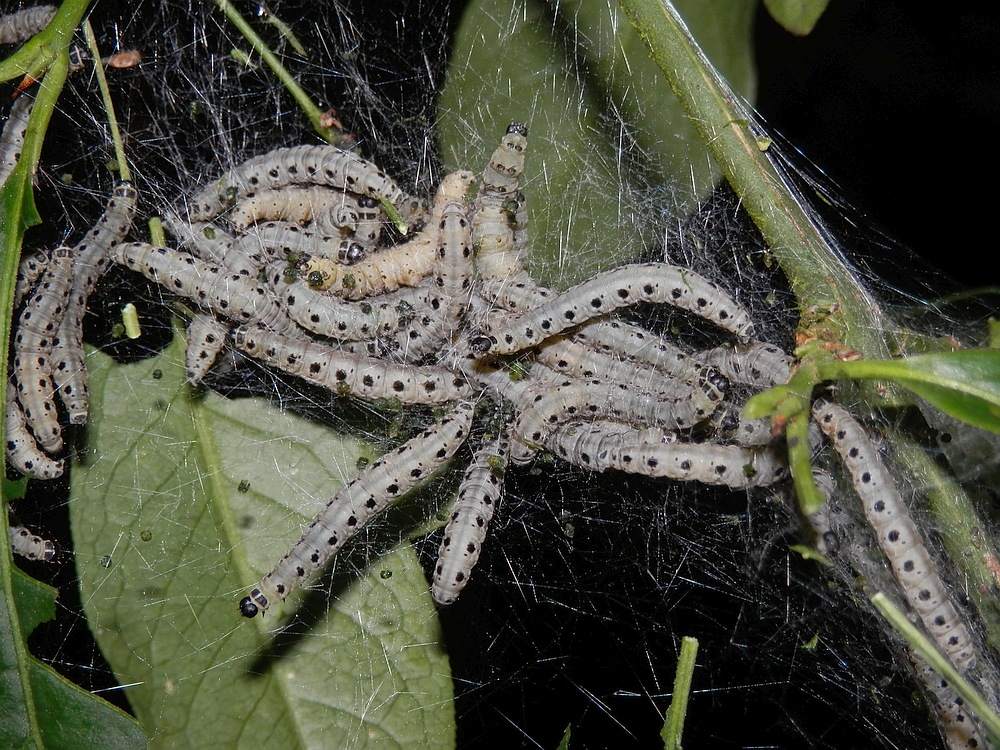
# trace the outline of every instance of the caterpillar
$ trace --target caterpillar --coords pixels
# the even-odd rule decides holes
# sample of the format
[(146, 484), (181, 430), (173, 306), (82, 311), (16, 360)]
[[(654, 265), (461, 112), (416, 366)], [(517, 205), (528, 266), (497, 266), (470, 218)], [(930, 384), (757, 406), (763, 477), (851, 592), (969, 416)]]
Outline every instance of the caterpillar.
[(715, 367), (729, 380), (759, 387), (770, 387), (786, 383), (790, 375), (794, 359), (775, 346), (764, 342), (751, 341), (730, 347), (722, 346), (698, 353), (696, 358)]
[(433, 271), (439, 247), (440, 226), (444, 207), (450, 202), (463, 200), (475, 178), (471, 172), (461, 171), (446, 176), (438, 188), (427, 224), (423, 230), (410, 241), (379, 251), (348, 268), (327, 259), (304, 256), (297, 265), (300, 275), (308, 280), (310, 285), (319, 290), (334, 293), (347, 299), (356, 300), (395, 290), (403, 286), (415, 286)]
[(414, 319), (407, 329), (398, 335), (401, 354), (408, 361), (417, 361), (440, 350), (444, 346), (448, 346), (461, 330), (463, 321), (469, 308), (473, 273), (473, 256), (467, 210), (463, 203), (451, 201), (442, 209), (439, 231), (436, 271), (427, 287), (422, 300), (417, 306)]
[(777, 451), (764, 448), (744, 448), (739, 446), (676, 442), (670, 432), (654, 427), (637, 430), (623, 423), (599, 420), (592, 422), (571, 422), (558, 427), (543, 439), (545, 447), (553, 453), (578, 466), (600, 472), (611, 470), (740, 489), (767, 486), (788, 477), (787, 465)]
[(179, 243), (180, 249), (206, 262), (222, 266), (227, 254), (237, 239), (213, 222), (187, 222), (169, 211), (163, 218), (163, 224), (168, 233)]
[(340, 236), (351, 235), (355, 241), (374, 247), (381, 235), (383, 213), (377, 200), (367, 195), (360, 196), (323, 187), (286, 187), (279, 190), (263, 191), (238, 202), (227, 217), (230, 223), (238, 230), (243, 231), (255, 223), (278, 222), (302, 225), (312, 222), (311, 227), (317, 234), (326, 233)]
[(373, 463), (332, 497), (293, 547), (239, 604), (240, 613), (249, 619), (266, 610), (276, 602), (283, 600), (309, 576), (327, 563), (369, 520), (441, 467), (466, 440), (475, 408), (471, 402), (464, 401), (457, 404), (449, 414), (395, 450)]
[(449, 605), (458, 599), (480, 557), (481, 547), (494, 513), (503, 495), (503, 483), (507, 446), (507, 434), (501, 434), (485, 444), (474, 456), (461, 481), (457, 499), (440, 545), (432, 586), (432, 596), (439, 605)]
[(191, 202), (190, 220), (195, 221), (211, 220), (238, 202), (262, 191), (275, 191), (294, 184), (318, 185), (368, 196), (392, 205), (407, 222), (420, 214), (419, 202), (405, 194), (390, 177), (375, 165), (350, 152), (326, 145), (279, 148), (267, 154), (250, 158), (218, 180), (196, 193)]
[(108, 254), (127, 234), (131, 227), (138, 201), (138, 191), (129, 183), (120, 183), (115, 188), (101, 217), (73, 249), (73, 278), (68, 307), (62, 320), (52, 353), (52, 377), (58, 389), (58, 393), (72, 424), (82, 424), (86, 422), (89, 406), (83, 345), (83, 323), (87, 301), (110, 261)]
[(642, 387), (645, 391), (658, 394), (667, 398), (677, 398), (689, 395), (692, 387), (702, 388), (710, 401), (721, 402), (728, 387), (728, 382), (712, 367), (700, 366), (684, 372), (682, 378), (661, 372), (649, 364), (633, 361), (585, 347), (574, 346), (572, 342), (564, 338), (554, 338), (539, 347), (535, 360), (556, 373), (576, 379), (593, 379), (629, 383)]
[(231, 326), (208, 312), (196, 311), (188, 322), (185, 333), (185, 375), (188, 382), (193, 385), (198, 385), (215, 363), (225, 346), (227, 336)]
[(339, 395), (352, 395), (367, 399), (396, 399), (404, 404), (439, 404), (470, 397), (473, 393), (470, 384), (462, 377), (443, 367), (402, 365), (359, 354), (347, 353), (314, 341), (303, 341), (258, 327), (240, 326), (233, 333), (234, 344), (240, 350), (265, 363)]
[(54, 543), (39, 536), (22, 526), (9, 526), (9, 533), (11, 548), (14, 553), (27, 559), (46, 562), (54, 562), (57, 555), (57, 549)]
[(502, 369), (491, 372), (477, 372), (480, 382), (491, 387), (517, 405), (519, 413), (512, 426), (511, 462), (518, 465), (526, 464), (558, 425), (584, 416), (596, 419), (608, 419), (653, 425), (670, 429), (686, 429), (706, 419), (716, 407), (703, 391), (694, 390), (689, 397), (661, 401), (651, 394), (638, 392), (623, 384), (600, 381), (566, 381), (554, 386), (549, 383), (535, 384), (512, 380)]
[(812, 409), (813, 418), (838, 453), (852, 478), (857, 495), (861, 498), (867, 520), (877, 534), (878, 542), (910, 604), (920, 617), (926, 629), (960, 670), (970, 668), (976, 657), (975, 648), (966, 625), (952, 603), (949, 595), (924, 544), (922, 537), (893, 481), (878, 456), (875, 448), (861, 427), (844, 408), (818, 399)]
[(361, 243), (353, 238), (334, 235), (328, 235), (283, 222), (267, 222), (259, 225), (242, 241), (247, 242), (253, 237), (260, 245), (273, 251), (271, 255), (278, 256), (283, 255), (290, 258), (302, 255), (316, 256), (345, 265), (352, 265), (364, 259), (373, 247)]
[(413, 305), (423, 296), (414, 289), (401, 290), (369, 300), (349, 301), (313, 290), (306, 284), (288, 281), (285, 272), (288, 266), (275, 262), (267, 268), (267, 279), (290, 318), (308, 331), (342, 341), (363, 341), (386, 335), (408, 324), (413, 318)]
[(185, 297), (220, 316), (241, 323), (251, 322), (276, 331), (297, 332), (297, 327), (287, 316), (270, 288), (245, 275), (212, 265), (190, 255), (165, 247), (140, 243), (123, 243), (112, 249), (111, 256), (114, 261), (140, 273), (174, 293)]
[(41, 448), (50, 454), (62, 449), (62, 432), (54, 399), (55, 386), (52, 380), (52, 366), (51, 357), (54, 342), (70, 297), (73, 281), (73, 257), (71, 248), (62, 246), (55, 249), (37, 287), (29, 297), (21, 313), (13, 343), (12, 371), (19, 401), (27, 423)]
[(49, 259), (45, 253), (38, 251), (23, 252), (20, 258), (16, 281), (13, 305), (14, 310), (19, 307), (27, 294), (31, 291), (47, 268)]
[[(518, 192), (518, 182), (523, 173), (527, 146), (527, 129), (524, 124), (515, 122), (510, 124), (498, 148), (494, 151), (482, 176), (482, 185), (472, 217), (472, 236), (480, 274), (484, 280), (500, 280), (512, 278), (523, 272), (523, 255), (526, 249), (522, 236), (526, 223), (526, 213), (523, 207), (523, 197)], [(520, 229), (519, 242), (515, 244), (515, 229)]]
[(0, 185), (4, 184), (17, 165), (23, 145), (24, 139), (34, 100), (30, 95), (22, 93), (13, 102), (7, 119), (0, 134)]
[(692, 312), (743, 338), (752, 334), (753, 325), (747, 312), (737, 305), (725, 292), (692, 271), (663, 263), (647, 263), (625, 266), (602, 273), (550, 299), (547, 303), (525, 313), (503, 328), (505, 332), (496, 336), (490, 335), (496, 328), (487, 321), (482, 335), (473, 341), (475, 351), (495, 354), (512, 353), (532, 346), (547, 338), (619, 308), (641, 302), (667, 303)]
[(0, 45), (12, 44), (27, 40), (47, 27), (57, 12), (57, 7), (50, 5), (41, 5), (6, 14), (0, 17)]
[(29, 432), (23, 411), (18, 400), (15, 386), (8, 380), (6, 392), (5, 413), (5, 452), (8, 464), (24, 476), (45, 480), (53, 479), (62, 475), (64, 467), (62, 459), (54, 459), (40, 450), (34, 438)]

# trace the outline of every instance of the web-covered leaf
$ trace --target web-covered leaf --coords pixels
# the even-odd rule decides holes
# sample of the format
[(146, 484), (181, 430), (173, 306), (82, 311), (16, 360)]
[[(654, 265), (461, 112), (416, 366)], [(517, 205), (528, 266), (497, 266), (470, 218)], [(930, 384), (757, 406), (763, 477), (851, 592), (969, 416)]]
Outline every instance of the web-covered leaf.
[(227, 400), (209, 393), (198, 399), (184, 381), (177, 345), (153, 359), (123, 367), (98, 354), (90, 359), (96, 409), (90, 424), (89, 458), (76, 471), (71, 507), (79, 574), (87, 615), (105, 654), (128, 691), (131, 704), (157, 745), (253, 744), (260, 747), (399, 746), (447, 747), (454, 732), (448, 663), (422, 571), (406, 538), (382, 557), (360, 570), (343, 561), (331, 578), (284, 610), (299, 615), (288, 623), (279, 611), (253, 623), (238, 619), (235, 601), (280, 555), (321, 503), (349, 476), (364, 449), (355, 441), (255, 400)]

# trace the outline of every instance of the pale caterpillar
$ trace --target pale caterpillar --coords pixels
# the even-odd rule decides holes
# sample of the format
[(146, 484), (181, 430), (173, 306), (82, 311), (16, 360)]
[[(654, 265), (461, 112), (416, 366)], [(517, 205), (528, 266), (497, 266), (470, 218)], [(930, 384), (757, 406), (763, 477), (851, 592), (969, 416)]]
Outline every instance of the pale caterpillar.
[(473, 393), (471, 386), (462, 376), (440, 366), (417, 366), (397, 364), (372, 357), (342, 351), (315, 341), (302, 341), (254, 326), (239, 326), (233, 333), (234, 344), (240, 350), (265, 363), (339, 395), (352, 395), (367, 399), (396, 399), (405, 404), (439, 404), (470, 397)]
[(433, 271), (439, 247), (440, 225), (444, 208), (450, 201), (462, 201), (474, 179), (472, 172), (460, 171), (446, 176), (438, 188), (427, 224), (421, 232), (411, 240), (375, 253), (348, 268), (328, 259), (304, 256), (297, 266), (301, 276), (314, 288), (337, 294), (347, 299), (356, 300), (395, 290), (403, 286), (415, 286)]
[(466, 440), (475, 408), (471, 402), (459, 402), (447, 416), (372, 464), (331, 498), (325, 507), (311, 523), (302, 537), (279, 562), (239, 604), (241, 615), (250, 618), (283, 600), (309, 576), (323, 566), (374, 516), (440, 468)]
[(54, 399), (55, 385), (52, 380), (52, 356), (53, 345), (69, 300), (73, 282), (73, 257), (71, 248), (63, 246), (55, 249), (38, 285), (29, 297), (19, 317), (17, 330), (13, 340), (12, 372), (19, 400), (26, 420), (40, 447), (48, 453), (54, 453), (62, 449), (62, 434)]
[(295, 281), (289, 281), (285, 272), (288, 266), (281, 263), (274, 263), (267, 268), (267, 281), (278, 297), (285, 311), (290, 318), (308, 331), (342, 341), (363, 341), (386, 335), (410, 323), (413, 317), (413, 305), (423, 296), (414, 289), (399, 290), (387, 295), (381, 295), (370, 300), (349, 301), (311, 289), (308, 285)]
[(261, 191), (273, 191), (295, 184), (319, 185), (368, 196), (391, 204), (407, 222), (420, 214), (419, 202), (408, 196), (377, 166), (352, 153), (327, 145), (279, 148), (267, 154), (249, 159), (218, 180), (199, 191), (192, 199), (190, 217), (192, 221), (204, 221), (214, 218), (238, 202)]
[(83, 320), (86, 310), (87, 301), (110, 261), (107, 253), (129, 233), (135, 213), (138, 197), (136, 189), (130, 183), (122, 183), (116, 186), (102, 216), (73, 249), (73, 280), (68, 307), (59, 328), (59, 334), (52, 351), (52, 377), (58, 388), (58, 394), (67, 411), (70, 423), (81, 424), (86, 422), (88, 410), (88, 398), (83, 343)]
[(353, 238), (324, 234), (281, 222), (268, 222), (257, 225), (241, 242), (250, 242), (252, 238), (262, 246), (268, 248), (275, 257), (283, 255), (290, 258), (302, 255), (316, 256), (330, 260), (336, 260), (339, 264), (352, 265), (364, 259), (371, 247), (360, 243)]
[(451, 344), (461, 330), (463, 321), (469, 308), (473, 273), (473, 254), (465, 204), (453, 201), (446, 204), (442, 210), (439, 228), (438, 260), (435, 266), (436, 272), (430, 279), (422, 302), (417, 305), (414, 319), (407, 329), (398, 334), (402, 356), (408, 361), (417, 361)]
[(686, 429), (702, 421), (714, 410), (714, 403), (696, 390), (690, 396), (663, 401), (653, 395), (635, 391), (623, 384), (593, 380), (589, 381), (567, 381), (553, 387), (548, 383), (540, 390), (534, 389), (536, 394), (531, 400), (522, 399), (517, 402), (521, 409), (512, 426), (513, 440), (510, 453), (512, 463), (522, 465), (530, 461), (534, 452), (557, 425), (582, 417), (602, 418), (633, 423), (640, 423), (672, 429)]
[(472, 217), (472, 236), (480, 274), (485, 280), (510, 279), (523, 271), (522, 254), (525, 249), (525, 242), (515, 243), (515, 226), (524, 229), (526, 219), (518, 189), (518, 182), (523, 173), (527, 146), (527, 129), (524, 124), (515, 122), (510, 124), (499, 146), (492, 155), (482, 177), (482, 184)]
[(185, 333), (185, 375), (188, 382), (193, 385), (199, 384), (209, 370), (214, 364), (224, 348), (231, 325), (215, 317), (211, 312), (195, 311), (187, 325)]
[(582, 418), (603, 419), (650, 425), (672, 429), (689, 428), (707, 418), (716, 406), (703, 390), (694, 390), (689, 397), (660, 401), (656, 396), (636, 391), (624, 384), (599, 381), (566, 381), (554, 386), (550, 383), (536, 384), (529, 379), (514, 378), (496, 363), (482, 363), (473, 370), (478, 381), (514, 403), (518, 413), (511, 429), (513, 439), (510, 448), (511, 463), (520, 465), (528, 463), (550, 434), (561, 424)]
[(918, 678), (933, 696), (933, 707), (948, 750), (970, 750), (990, 747), (986, 743), (974, 717), (967, 709), (964, 701), (950, 684), (945, 680), (917, 653), (911, 649), (907, 649), (907, 654), (914, 666)]
[(599, 420), (592, 422), (572, 422), (559, 426), (543, 439), (545, 447), (553, 453), (578, 466), (600, 472), (613, 470), (681, 481), (695, 481), (705, 484), (741, 489), (770, 485), (788, 476), (787, 466), (779, 452), (764, 448), (745, 448), (737, 446), (699, 443), (676, 442), (672, 433), (656, 427), (636, 429), (624, 423)]
[(41, 5), (6, 14), (0, 17), (0, 45), (17, 43), (28, 39), (46, 28), (54, 17), (58, 7), (50, 5)]
[(752, 333), (753, 325), (747, 312), (737, 305), (725, 292), (694, 272), (664, 263), (646, 263), (626, 266), (602, 273), (551, 298), (547, 303), (525, 313), (499, 331), (487, 321), (482, 335), (473, 341), (474, 349), (482, 353), (511, 353), (530, 347), (551, 336), (622, 307), (642, 302), (667, 303), (694, 313), (741, 337), (747, 337)]
[(752, 341), (738, 344), (731, 347), (722, 346), (695, 354), (696, 358), (716, 367), (728, 380), (761, 387), (769, 387), (786, 383), (790, 375), (794, 359), (777, 347), (763, 342)]
[(879, 544), (908, 600), (930, 634), (959, 669), (964, 670), (971, 666), (976, 658), (975, 649), (967, 627), (955, 608), (904, 502), (892, 479), (879, 459), (876, 449), (860, 426), (844, 408), (818, 399), (813, 406), (812, 415), (842, 459), (853, 480), (856, 493), (861, 499), (866, 517), (876, 533)]
[(370, 196), (348, 193), (323, 187), (288, 187), (278, 190), (262, 191), (237, 203), (227, 218), (237, 230), (244, 231), (254, 223), (277, 222), (304, 225), (311, 222), (310, 227), (316, 234), (336, 235), (340, 238), (347, 236), (367, 247), (372, 247), (377, 243), (381, 234), (384, 217), (379, 202)]
[(185, 297), (220, 316), (242, 323), (252, 323), (277, 331), (295, 332), (298, 328), (287, 316), (270, 288), (245, 275), (212, 265), (192, 256), (169, 248), (141, 243), (123, 243), (112, 249), (111, 256), (115, 262), (137, 271), (174, 293)]
[(647, 363), (634, 361), (585, 347), (575, 346), (570, 340), (563, 338), (552, 338), (539, 347), (535, 360), (556, 373), (578, 379), (596, 379), (629, 383), (668, 398), (685, 397), (693, 387), (703, 388), (709, 400), (721, 402), (729, 384), (714, 368), (701, 366), (684, 373), (683, 379), (661, 371)]
[[(571, 341), (608, 356), (628, 359), (636, 363), (648, 365), (665, 374), (678, 379), (689, 381), (695, 380), (705, 364), (666, 341), (634, 325), (613, 319), (592, 319), (568, 334)], [(555, 293), (550, 290), (534, 285), (525, 272), (516, 277), (506, 280), (484, 281), (481, 286), (481, 294), (495, 305), (509, 311), (533, 310), (550, 301)]]
[(179, 243), (181, 249), (207, 262), (222, 265), (228, 251), (236, 241), (234, 237), (213, 222), (190, 222), (183, 220), (169, 211), (163, 218), (163, 224), (168, 233)]
[(463, 477), (450, 519), (444, 530), (433, 577), (432, 596), (438, 604), (449, 605), (458, 599), (479, 559), (483, 542), (493, 515), (503, 495), (503, 483), (508, 438), (502, 433), (481, 447), (475, 454)]
[(48, 264), (48, 256), (39, 251), (22, 252), (17, 273), (13, 305), (14, 309), (18, 308), (25, 297), (37, 283), (39, 279), (46, 269)]
[(26, 130), (34, 101), (30, 95), (23, 93), (14, 100), (0, 136), (0, 187), (4, 184), (17, 165), (23, 145)]
[(48, 562), (56, 561), (57, 549), (54, 543), (35, 534), (23, 526), (9, 526), (9, 535), (12, 552), (29, 560)]
[(5, 414), (5, 451), (8, 464), (23, 475), (44, 480), (54, 479), (62, 475), (64, 466), (62, 459), (54, 459), (41, 451), (29, 431), (13, 383), (8, 381), (6, 391)]

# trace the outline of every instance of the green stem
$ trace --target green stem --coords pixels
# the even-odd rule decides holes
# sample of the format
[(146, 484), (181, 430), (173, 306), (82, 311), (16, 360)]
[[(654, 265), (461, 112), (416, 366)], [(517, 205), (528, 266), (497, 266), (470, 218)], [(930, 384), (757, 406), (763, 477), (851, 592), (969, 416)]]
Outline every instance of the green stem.
[(1000, 718), (972, 686), (954, 667), (947, 658), (938, 651), (916, 626), (880, 592), (870, 597), (873, 604), (889, 623), (924, 660), (955, 689), (975, 716), (980, 720), (994, 741), (1000, 737)]
[(889, 354), (881, 332), (886, 325), (871, 294), (849, 273), (837, 251), (829, 244), (796, 195), (770, 160), (775, 149), (762, 150), (759, 139), (765, 135), (753, 133), (752, 115), (710, 63), (691, 36), (679, 15), (668, 0), (620, 0), (620, 5), (650, 49), (653, 58), (759, 230), (789, 280), (802, 312), (813, 309), (830, 311), (824, 322), (835, 339), (869, 357), (883, 357)]
[(119, 176), (122, 181), (130, 181), (131, 177), (125, 154), (123, 143), (101, 56), (89, 21), (85, 21), (83, 25), (84, 34), (94, 63), (94, 68), (107, 115), (107, 119), (115, 150)]
[(665, 750), (681, 750), (681, 740), (696, 660), (698, 645), (697, 639), (686, 636), (681, 640), (681, 647), (676, 670), (671, 702), (661, 734)]
[(216, 5), (224, 12), (228, 20), (233, 24), (254, 50), (264, 61), (308, 117), (315, 131), (325, 140), (336, 145), (344, 139), (334, 130), (323, 125), (323, 113), (250, 25), (228, 0), (215, 0)]

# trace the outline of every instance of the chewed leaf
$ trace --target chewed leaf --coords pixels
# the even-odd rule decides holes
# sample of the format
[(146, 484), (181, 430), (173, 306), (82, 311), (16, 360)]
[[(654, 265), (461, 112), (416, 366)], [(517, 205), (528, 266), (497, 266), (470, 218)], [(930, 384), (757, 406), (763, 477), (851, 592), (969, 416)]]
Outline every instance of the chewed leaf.
[(845, 362), (836, 364), (837, 376), (860, 379), (892, 380), (909, 389), (949, 415), (973, 425), (1000, 434), (1000, 351), (984, 349), (922, 355), (892, 360)]

